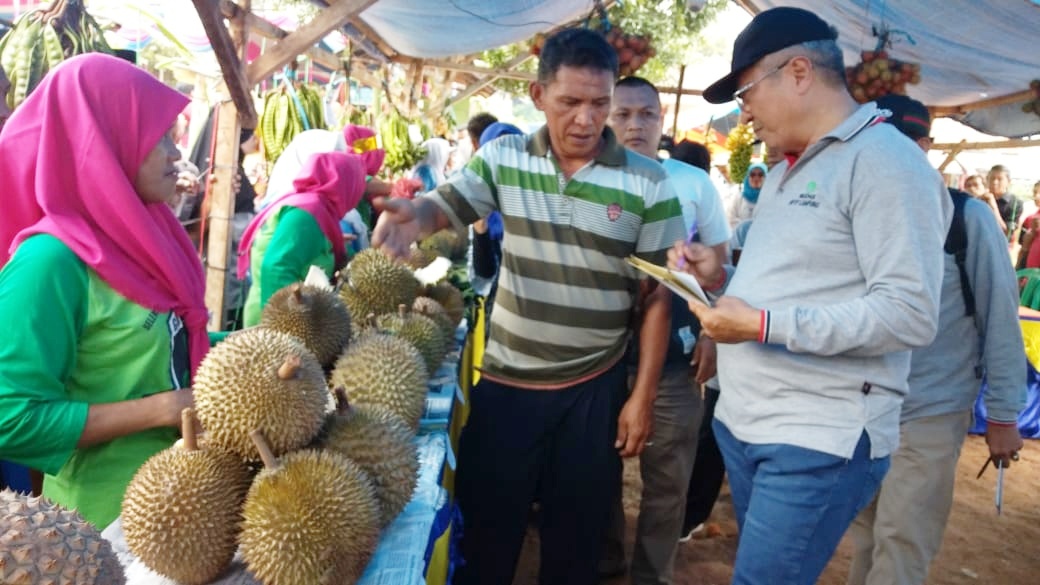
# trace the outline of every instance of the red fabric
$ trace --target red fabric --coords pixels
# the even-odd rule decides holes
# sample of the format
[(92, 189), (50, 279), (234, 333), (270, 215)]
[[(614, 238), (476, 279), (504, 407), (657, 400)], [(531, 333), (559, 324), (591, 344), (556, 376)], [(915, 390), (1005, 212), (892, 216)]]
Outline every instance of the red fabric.
[[(1027, 254), (1025, 268), (1040, 268), (1040, 237), (1034, 237)], [(1040, 217), (1040, 212), (1031, 216), (1021, 223), (1023, 229), (1027, 229), (1031, 226), (1034, 219)]]
[(173, 311), (183, 319), (189, 335), (189, 351), (192, 375), (208, 349), (207, 312), (204, 300), (204, 274), (189, 238), (168, 206), (163, 203), (144, 203), (133, 186), (142, 163), (170, 129), (189, 100), (143, 70), (115, 57), (93, 53), (68, 59), (51, 71), (8, 121), (0, 135), (0, 175), (3, 179), (3, 210), (0, 214), (0, 266), (4, 266), (18, 245), (30, 235), (45, 233), (57, 237), (116, 291), (133, 302), (157, 312)]
[(269, 217), (283, 206), (292, 206), (308, 212), (313, 216), (332, 245), (337, 269), (346, 263), (346, 250), (339, 221), (360, 202), (365, 188), (365, 168), (363, 159), (357, 155), (335, 152), (310, 155), (294, 182), (294, 191), (275, 200), (256, 216), (244, 232), (238, 251), (238, 279), (244, 278), (250, 266), (250, 251), (256, 234)]

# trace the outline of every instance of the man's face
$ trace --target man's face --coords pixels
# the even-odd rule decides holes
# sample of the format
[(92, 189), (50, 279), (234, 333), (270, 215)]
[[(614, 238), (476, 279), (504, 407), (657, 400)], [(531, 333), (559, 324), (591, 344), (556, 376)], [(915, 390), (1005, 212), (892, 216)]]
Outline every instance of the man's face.
[(10, 90), (10, 82), (3, 69), (0, 67), (0, 130), (10, 115), (11, 111), (7, 103), (7, 97)]
[(552, 148), (556, 156), (562, 159), (579, 159), (592, 160), (598, 152), (600, 139), (609, 113), (614, 82), (613, 75), (608, 71), (584, 67), (561, 66), (554, 78), (545, 84), (535, 82), (531, 84), (530, 93), (536, 108), (545, 114)]
[(659, 98), (653, 90), (644, 86), (637, 87), (619, 87), (615, 89), (614, 96), (609, 118), (609, 123), (620, 141), (627, 147), (650, 158), (656, 158), (662, 130), (662, 116)]
[(988, 176), (988, 182), (991, 193), (998, 197), (1002, 196), (1007, 192), (1010, 181), (1007, 173), (1000, 171), (990, 172)]
[(790, 140), (787, 130), (792, 124), (791, 105), (784, 78), (791, 60), (785, 60), (780, 56), (773, 54), (765, 57), (753, 66), (742, 72), (738, 79), (738, 89), (754, 84), (741, 94), (741, 120), (753, 126), (756, 137), (781, 153), (801, 150), (797, 145), (788, 144)]

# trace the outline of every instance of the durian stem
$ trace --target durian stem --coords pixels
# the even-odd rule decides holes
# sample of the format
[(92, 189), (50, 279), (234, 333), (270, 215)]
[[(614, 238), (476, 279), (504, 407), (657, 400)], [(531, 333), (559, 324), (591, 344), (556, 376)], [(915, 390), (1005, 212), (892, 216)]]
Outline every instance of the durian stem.
[(407, 307), (406, 305), (402, 303), (401, 305), (400, 303), (398, 307), (399, 311), (399, 315), (404, 318), (407, 314)]
[(194, 419), (195, 417), (194, 411), (191, 407), (182, 409), (181, 416), (181, 427), (184, 449), (188, 451), (194, 451), (198, 450), (197, 437), (195, 431)]
[(301, 360), (299, 356), (290, 353), (279, 368), (277, 374), (281, 380), (288, 380), (293, 378), (301, 367)]
[(294, 299), (297, 303), (303, 303), (303, 298), (302, 293), (303, 285), (300, 283), (296, 283), (292, 291), (292, 295)]
[(250, 437), (258, 449), (261, 459), (267, 468), (277, 468), (278, 462), (271, 449), (261, 429), (257, 429), (250, 432)]
[(340, 386), (335, 388), (333, 392), (335, 399), (336, 408), (337, 414), (342, 415), (348, 414), (350, 410), (350, 406), (346, 392), (344, 387)]

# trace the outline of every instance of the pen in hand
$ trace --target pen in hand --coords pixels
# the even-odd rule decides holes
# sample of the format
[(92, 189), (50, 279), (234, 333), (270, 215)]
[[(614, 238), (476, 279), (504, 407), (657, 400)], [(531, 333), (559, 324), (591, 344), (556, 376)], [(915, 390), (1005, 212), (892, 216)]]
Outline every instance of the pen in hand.
[[(686, 241), (686, 245), (693, 243), (698, 233), (697, 224), (694, 222), (691, 226)], [(685, 252), (677, 261), (677, 267), (681, 270), (685, 268), (686, 264)]]

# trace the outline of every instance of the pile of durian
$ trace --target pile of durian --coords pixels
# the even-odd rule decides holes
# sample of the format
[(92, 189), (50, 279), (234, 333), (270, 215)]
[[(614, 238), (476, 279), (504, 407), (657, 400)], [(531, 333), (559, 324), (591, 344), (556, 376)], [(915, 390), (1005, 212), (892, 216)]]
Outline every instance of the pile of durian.
[[(264, 308), (260, 326), (232, 334), (212, 349), (197, 370), (194, 386), (195, 410), (184, 415), (183, 441), (146, 461), (125, 492), (121, 520), (129, 551), (150, 570), (184, 585), (209, 584), (228, 572), (237, 551), (252, 577), (264, 584), (354, 584), (363, 573), (377, 545), (380, 533), (409, 503), (417, 481), (418, 461), (414, 436), (424, 411), (429, 379), (454, 346), (454, 333), (463, 315), (461, 294), (447, 283), (422, 288), (409, 267), (374, 249), (360, 252), (341, 275), (338, 290), (298, 282), (274, 294)], [(203, 429), (196, 437), (195, 420)]]

